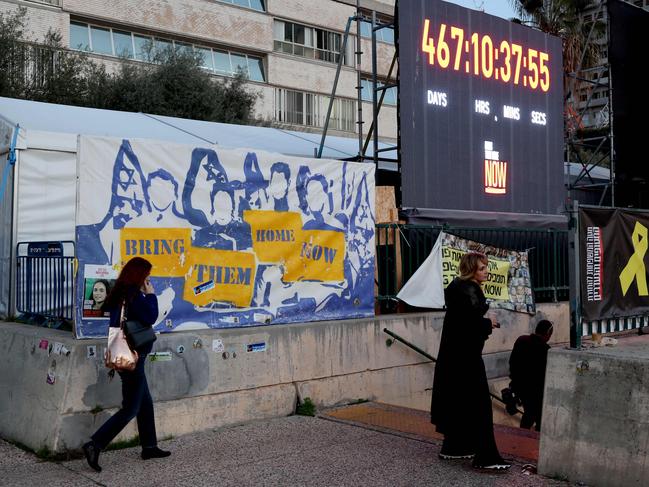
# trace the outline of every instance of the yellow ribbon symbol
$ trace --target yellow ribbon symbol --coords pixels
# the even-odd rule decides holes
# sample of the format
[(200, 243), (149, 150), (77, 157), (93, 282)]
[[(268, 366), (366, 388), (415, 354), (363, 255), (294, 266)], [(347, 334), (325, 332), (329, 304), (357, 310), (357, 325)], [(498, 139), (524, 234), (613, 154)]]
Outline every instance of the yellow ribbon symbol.
[(639, 296), (649, 296), (649, 292), (647, 287), (646, 272), (644, 261), (644, 256), (648, 249), (648, 228), (638, 222), (636, 222), (632, 237), (634, 252), (629, 259), (625, 267), (619, 276), (619, 279), (622, 287), (623, 295), (625, 295), (634, 280), (636, 280)]

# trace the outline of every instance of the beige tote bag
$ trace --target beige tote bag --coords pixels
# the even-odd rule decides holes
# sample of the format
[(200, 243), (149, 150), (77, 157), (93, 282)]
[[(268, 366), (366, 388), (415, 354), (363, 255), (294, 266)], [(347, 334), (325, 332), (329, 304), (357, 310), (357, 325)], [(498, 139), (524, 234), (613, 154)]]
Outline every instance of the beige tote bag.
[(122, 305), (120, 320), (120, 327), (109, 327), (109, 332), (107, 346), (107, 350), (105, 356), (105, 366), (116, 371), (133, 371), (137, 365), (138, 355), (136, 351), (131, 350), (126, 340), (123, 330), (123, 324), (124, 308)]

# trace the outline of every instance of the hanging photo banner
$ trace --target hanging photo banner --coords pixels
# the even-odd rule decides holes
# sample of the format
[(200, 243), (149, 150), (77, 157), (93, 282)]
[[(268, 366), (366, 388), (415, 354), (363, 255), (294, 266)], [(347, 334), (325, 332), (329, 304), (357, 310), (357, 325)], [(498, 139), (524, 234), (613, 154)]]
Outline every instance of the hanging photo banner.
[(649, 212), (643, 211), (601, 208), (583, 208), (579, 208), (580, 235), (580, 269), (582, 316), (587, 321), (611, 318), (643, 315), (649, 313), (649, 289), (647, 283), (647, 252), (649, 245)]
[(428, 257), (403, 287), (397, 297), (412, 306), (439, 309), (445, 307), (444, 290), (458, 274), (459, 263), (462, 256), (467, 252), (474, 251), (485, 253), (488, 257), (488, 279), (483, 285), (483, 290), (491, 308), (499, 308), (534, 314), (536, 310), (531, 284), (527, 252), (520, 252), (498, 248), (462, 238), (441, 231), (437, 240)]
[(107, 324), (93, 302), (93, 292), (101, 299), (101, 289), (93, 290), (98, 278), (91, 274), (92, 269), (110, 269), (115, 277), (128, 260), (139, 255), (152, 263), (152, 281), (158, 297), (159, 315), (154, 327), (158, 331), (232, 327), (365, 317), (374, 315), (374, 165), (366, 164), (290, 157), (277, 154), (178, 145), (140, 140), (127, 140), (81, 136), (79, 150), (79, 192), (77, 214), (77, 255), (81, 268), (87, 269), (84, 280), (78, 280), (77, 289), (84, 306), (78, 306), (76, 333), (79, 338), (105, 336)]
[(83, 298), (83, 308), (82, 315), (84, 319), (109, 319), (110, 314), (102, 310), (102, 306), (108, 294), (113, 287), (117, 276), (116, 270), (109, 266), (104, 266), (88, 264), (84, 266)]

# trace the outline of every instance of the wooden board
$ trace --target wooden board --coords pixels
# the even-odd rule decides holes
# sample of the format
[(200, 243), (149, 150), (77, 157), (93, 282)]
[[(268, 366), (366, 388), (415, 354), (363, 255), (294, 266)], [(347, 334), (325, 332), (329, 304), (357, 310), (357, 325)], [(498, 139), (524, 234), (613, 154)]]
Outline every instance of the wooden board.
[(396, 209), (394, 186), (377, 186), (375, 189), (375, 193), (376, 223), (395, 223), (398, 219), (398, 215)]

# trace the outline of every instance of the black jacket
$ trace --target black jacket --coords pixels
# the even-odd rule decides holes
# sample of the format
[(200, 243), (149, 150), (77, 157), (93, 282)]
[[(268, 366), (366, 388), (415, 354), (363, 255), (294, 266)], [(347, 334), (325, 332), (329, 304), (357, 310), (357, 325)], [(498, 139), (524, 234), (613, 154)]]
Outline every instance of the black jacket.
[(492, 331), (491, 321), (483, 316), (489, 308), (480, 286), (474, 281), (456, 278), (445, 290), (445, 298), (447, 310), (444, 321), (438, 359), (435, 366), (431, 408), (431, 422), (437, 425), (437, 431), (442, 433), (460, 422), (471, 424), (491, 418), (491, 406), (487, 379), (482, 354), (484, 343)]
[[(136, 320), (146, 325), (153, 325), (157, 319), (158, 315), (158, 303), (156, 294), (146, 294), (137, 289), (133, 294), (133, 298), (131, 302), (127, 303), (125, 312), (125, 316), (130, 320)], [(110, 327), (120, 327), (121, 307), (110, 309)], [(137, 349), (138, 355), (144, 356), (151, 352), (153, 342)]]
[(520, 397), (531, 396), (542, 396), (544, 387), (545, 373), (547, 358), (547, 353), (550, 347), (544, 339), (535, 334), (520, 336), (516, 341), (511, 354), (509, 362), (510, 368), (511, 387)]

